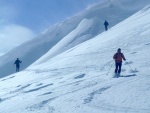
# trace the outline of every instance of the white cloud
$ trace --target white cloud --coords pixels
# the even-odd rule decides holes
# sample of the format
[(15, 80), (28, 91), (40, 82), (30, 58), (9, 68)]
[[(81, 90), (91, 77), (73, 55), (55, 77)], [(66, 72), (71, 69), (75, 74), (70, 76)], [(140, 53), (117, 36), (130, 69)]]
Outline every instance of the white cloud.
[(34, 33), (32, 30), (26, 27), (20, 25), (14, 24), (13, 24), (16, 18), (18, 18), (19, 12), (19, 11), (18, 7), (14, 7), (16, 6), (8, 3), (7, 4), (4, 2), (0, 2), (0, 57), (3, 54), (7, 53), (9, 51), (15, 47), (16, 47), (25, 42), (33, 38), (35, 34)]
[(0, 54), (3, 54), (7, 52), (17, 46), (35, 37), (33, 36), (35, 35), (33, 31), (25, 27), (18, 25), (12, 24), (10, 25), (0, 26)]

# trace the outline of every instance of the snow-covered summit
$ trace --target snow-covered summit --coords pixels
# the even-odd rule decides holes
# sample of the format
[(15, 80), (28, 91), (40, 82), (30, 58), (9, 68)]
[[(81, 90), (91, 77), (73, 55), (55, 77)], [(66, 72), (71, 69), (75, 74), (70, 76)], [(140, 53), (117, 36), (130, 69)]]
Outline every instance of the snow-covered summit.
[[(129, 18), (115, 26), (107, 32), (102, 33), (93, 38), (74, 47), (40, 64), (34, 65), (19, 73), (0, 79), (0, 112), (4, 113), (68, 113), (129, 113), (149, 113), (150, 109), (150, 72), (149, 74), (150, 66), (150, 61), (148, 52), (150, 49), (150, 37), (149, 39), (150, 31), (150, 6), (148, 6)], [(128, 62), (123, 62), (122, 73), (122, 77), (116, 78), (112, 78), (114, 70), (114, 62), (112, 58), (116, 51), (120, 47)], [(107, 75), (108, 71), (110, 73)]]

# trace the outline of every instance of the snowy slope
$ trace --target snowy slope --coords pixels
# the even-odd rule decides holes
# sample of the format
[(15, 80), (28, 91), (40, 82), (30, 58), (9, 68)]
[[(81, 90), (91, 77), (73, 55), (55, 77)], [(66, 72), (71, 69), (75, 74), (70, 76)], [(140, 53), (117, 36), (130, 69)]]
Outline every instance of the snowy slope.
[(0, 70), (4, 70), (0, 73), (0, 77), (3, 77), (7, 75), (11, 74), (15, 72), (15, 66), (13, 65), (17, 57), (18, 59), (18, 57), (24, 62), (21, 65), (21, 70), (25, 69), (27, 67), (35, 61), (40, 57), (43, 55), (51, 48), (57, 43), (65, 36), (69, 33), (78, 25), (75, 24), (79, 21), (77, 17), (75, 20), (69, 20), (60, 25), (55, 25), (47, 31), (39, 35), (35, 38), (34, 39), (27, 42), (15, 48), (6, 54), (0, 57)]
[[(39, 59), (35, 64), (37, 64), (45, 62), (49, 59), (65, 51), (70, 48), (87, 40), (97, 35), (98, 33), (103, 32), (104, 29), (103, 26), (102, 26), (105, 19), (109, 21), (110, 26), (108, 27), (111, 27), (128, 17), (130, 15), (134, 13), (138, 10), (140, 9), (148, 3), (150, 3), (150, 0), (125, 0), (127, 1), (121, 0), (104, 0), (106, 1), (102, 3), (97, 5), (97, 4), (92, 7), (88, 9), (84, 12), (80, 14), (79, 15), (79, 16), (83, 16), (84, 19), (80, 22), (76, 29), (75, 29), (71, 32), (58, 43), (53, 47), (49, 50), (47, 54)], [(91, 21), (93, 21), (93, 24), (91, 24)], [(49, 57), (44, 57), (47, 56)], [(85, 25), (82, 25), (83, 24)]]
[[(0, 113), (149, 113), (150, 109), (150, 72), (149, 74), (150, 66), (150, 61), (148, 52), (150, 48), (150, 20), (147, 18), (150, 18), (150, 6), (148, 6), (131, 17), (120, 23), (107, 32), (100, 34), (94, 38), (81, 44), (74, 47), (54, 57), (46, 62), (39, 65), (31, 66), (27, 69), (19, 73), (11, 75), (7, 77), (0, 79)], [(116, 78), (112, 78), (113, 73), (114, 69), (114, 62), (111, 58), (119, 47), (121, 47), (128, 62), (123, 62), (122, 77)], [(106, 75), (112, 64), (113, 67), (108, 75)], [(133, 69), (131, 72), (131, 68)], [(129, 64), (131, 67), (130, 69)]]
[(71, 48), (89, 39), (99, 33), (99, 22), (97, 18), (92, 18), (94, 19), (83, 19), (79, 24), (76, 29), (75, 29), (72, 31), (60, 41), (53, 47), (52, 48), (48, 53), (39, 60), (38, 61), (36, 64), (44, 62), (48, 61), (46, 60), (49, 59), (69, 49), (70, 48)]
[[(55, 56), (75, 46), (91, 38), (104, 31), (104, 28), (103, 23), (106, 18), (110, 24), (109, 28), (115, 25), (129, 16), (146, 5), (148, 3), (150, 3), (150, 0), (126, 0), (126, 2), (123, 0), (104, 0), (104, 2), (94, 5), (88, 8), (84, 11), (69, 19), (59, 24), (55, 25), (51, 28), (45, 32), (44, 32), (38, 36), (34, 39), (23, 44), (16, 48), (15, 48), (6, 54), (0, 57), (0, 70), (4, 70), (0, 72), (0, 77), (2, 77), (6, 76), (15, 72), (15, 67), (13, 64), (17, 57), (19, 57), (23, 62), (21, 66), (21, 70), (25, 69), (26, 68), (46, 53), (47, 53), (46, 57), (41, 58), (37, 63), (42, 63)], [(81, 28), (82, 24), (87, 24), (87, 27), (82, 27)], [(131, 8), (131, 4), (135, 4), (132, 6)], [(80, 33), (77, 32), (80, 30)]]

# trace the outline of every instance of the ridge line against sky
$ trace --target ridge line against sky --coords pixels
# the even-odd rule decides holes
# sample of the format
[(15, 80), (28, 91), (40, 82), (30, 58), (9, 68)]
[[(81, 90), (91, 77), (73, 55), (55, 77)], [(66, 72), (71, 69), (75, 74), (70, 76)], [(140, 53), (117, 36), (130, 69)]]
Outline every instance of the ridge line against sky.
[(0, 24), (5, 24), (9, 23), (16, 24), (27, 27), (34, 30), (36, 33), (36, 31), (40, 31), (56, 23), (58, 23), (80, 12), (85, 9), (89, 6), (95, 3), (97, 3), (105, 0), (0, 0), (0, 14), (1, 12), (0, 19)]
[(65, 20), (74, 15), (84, 10), (88, 7), (93, 4), (98, 3), (105, 0), (0, 0), (0, 44), (1, 46), (0, 51), (0, 55), (5, 53), (17, 46), (33, 38), (38, 34), (39, 34), (46, 29), (55, 24)]

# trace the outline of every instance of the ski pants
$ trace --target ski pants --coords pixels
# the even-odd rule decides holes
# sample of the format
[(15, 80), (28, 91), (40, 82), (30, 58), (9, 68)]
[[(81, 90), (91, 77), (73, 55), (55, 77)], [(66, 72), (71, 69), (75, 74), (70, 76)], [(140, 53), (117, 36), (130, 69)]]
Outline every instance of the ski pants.
[(118, 62), (120, 63), (116, 62), (116, 66), (115, 73), (119, 73), (120, 75), (121, 72), (122, 62)]
[(16, 66), (16, 72), (19, 72), (20, 66)]
[(105, 31), (109, 30), (108, 29), (106, 25), (105, 27)]

